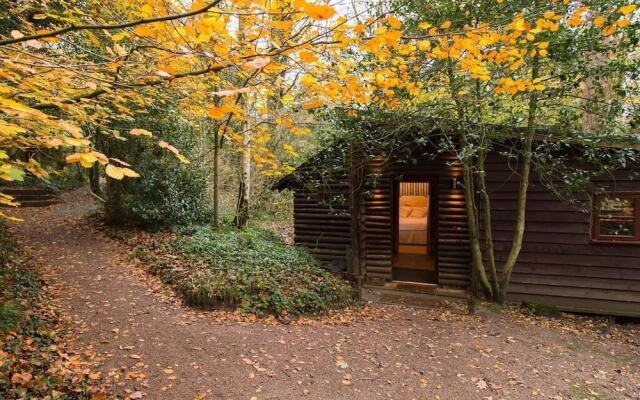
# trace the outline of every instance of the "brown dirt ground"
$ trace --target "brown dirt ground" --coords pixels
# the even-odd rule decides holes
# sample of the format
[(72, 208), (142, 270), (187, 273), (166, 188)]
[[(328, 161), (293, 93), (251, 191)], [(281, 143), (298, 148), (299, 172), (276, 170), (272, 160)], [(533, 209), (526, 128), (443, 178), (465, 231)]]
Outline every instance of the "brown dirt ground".
[(429, 309), (394, 306), (372, 305), (361, 311), (320, 321), (286, 325), (268, 321), (247, 321), (230, 314), (186, 308), (155, 280), (122, 260), (127, 249), (88, 226), (84, 215), (96, 207), (87, 193), (76, 192), (64, 196), (65, 203), (47, 208), (16, 211), (26, 220), (13, 228), (40, 265), (46, 283), (63, 289), (60, 301), (72, 321), (77, 345), (101, 354), (99, 369), (114, 397), (153, 399), (569, 399), (640, 399), (640, 339), (637, 325), (604, 327), (600, 322), (582, 318), (549, 319), (487, 312), (470, 316), (458, 306)]

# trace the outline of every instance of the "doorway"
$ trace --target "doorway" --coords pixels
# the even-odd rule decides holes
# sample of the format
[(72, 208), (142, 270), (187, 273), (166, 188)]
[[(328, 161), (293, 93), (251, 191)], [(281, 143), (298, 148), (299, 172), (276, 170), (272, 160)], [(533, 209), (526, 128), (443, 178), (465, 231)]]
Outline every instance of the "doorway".
[(432, 181), (428, 179), (412, 179), (397, 182), (394, 199), (394, 251), (392, 263), (393, 269), (393, 279), (399, 281), (426, 283), (437, 283), (436, 263), (432, 244), (431, 231), (433, 216), (432, 198), (433, 186)]

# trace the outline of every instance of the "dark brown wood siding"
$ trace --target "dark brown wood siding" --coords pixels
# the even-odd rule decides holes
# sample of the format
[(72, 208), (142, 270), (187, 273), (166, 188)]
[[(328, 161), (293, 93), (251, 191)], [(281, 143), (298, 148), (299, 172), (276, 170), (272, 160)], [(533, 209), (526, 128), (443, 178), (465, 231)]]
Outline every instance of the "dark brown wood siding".
[[(307, 248), (326, 266), (334, 270), (344, 270), (349, 265), (351, 248), (351, 226), (349, 204), (350, 191), (347, 183), (336, 182), (322, 186), (321, 190), (314, 192), (297, 190), (294, 195), (294, 243)], [(330, 200), (340, 198), (346, 199), (343, 203)]]
[(363, 223), (363, 246), (365, 281), (370, 284), (381, 284), (392, 279), (392, 261), (393, 241), (392, 230), (393, 180), (391, 175), (385, 171), (383, 158), (376, 158), (371, 160), (365, 172), (365, 185), (366, 191), (364, 195), (362, 219)]
[(468, 224), (463, 189), (459, 187), (462, 181), (449, 179), (440, 179), (438, 190), (438, 230), (437, 261), (439, 282), (443, 287), (462, 288), (468, 288), (470, 280), (470, 260)]
[[(523, 300), (556, 305), (563, 310), (607, 314), (640, 316), (640, 246), (631, 244), (612, 244), (592, 243), (590, 237), (590, 213), (582, 211), (562, 201), (539, 181), (534, 173), (528, 194), (525, 235), (522, 250), (514, 271), (509, 289), (509, 299), (518, 302)], [(489, 158), (486, 166), (488, 187), (492, 201), (492, 220), (497, 262), (504, 262), (510, 248), (516, 216), (516, 203), (519, 180), (517, 164), (493, 153)], [(632, 172), (623, 170), (615, 173), (615, 179), (601, 178), (598, 184), (616, 190), (640, 190), (640, 181), (634, 180)]]

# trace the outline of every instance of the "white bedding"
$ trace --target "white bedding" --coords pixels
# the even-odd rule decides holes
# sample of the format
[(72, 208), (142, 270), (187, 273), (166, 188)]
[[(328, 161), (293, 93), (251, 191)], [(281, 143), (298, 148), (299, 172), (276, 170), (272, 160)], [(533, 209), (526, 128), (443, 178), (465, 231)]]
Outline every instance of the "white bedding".
[(422, 230), (426, 230), (427, 226), (427, 217), (417, 218), (408, 217), (404, 218), (400, 217), (399, 222), (399, 231)]
[(424, 196), (401, 196), (399, 203), (400, 207), (399, 212), (399, 244), (408, 245), (427, 245), (428, 201), (428, 197)]
[(400, 218), (399, 223), (399, 244), (427, 245), (427, 218), (414, 218), (408, 217), (406, 218)]

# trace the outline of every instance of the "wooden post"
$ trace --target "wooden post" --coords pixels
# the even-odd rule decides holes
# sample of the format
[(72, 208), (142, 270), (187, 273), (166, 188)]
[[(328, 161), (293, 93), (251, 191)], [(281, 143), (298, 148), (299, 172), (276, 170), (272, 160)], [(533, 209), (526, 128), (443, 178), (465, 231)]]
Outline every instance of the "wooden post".
[(351, 241), (350, 251), (351, 255), (351, 261), (347, 267), (349, 273), (353, 275), (355, 279), (358, 292), (362, 284), (362, 275), (360, 259), (360, 226), (362, 170), (361, 159), (355, 145), (352, 140), (350, 147), (350, 162), (349, 167), (350, 189)]

